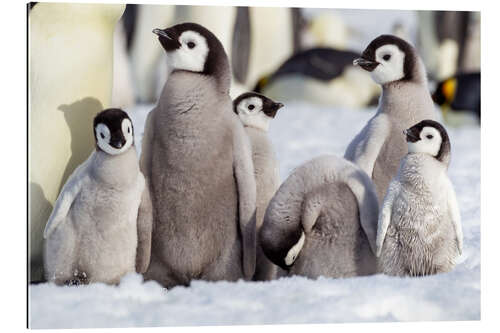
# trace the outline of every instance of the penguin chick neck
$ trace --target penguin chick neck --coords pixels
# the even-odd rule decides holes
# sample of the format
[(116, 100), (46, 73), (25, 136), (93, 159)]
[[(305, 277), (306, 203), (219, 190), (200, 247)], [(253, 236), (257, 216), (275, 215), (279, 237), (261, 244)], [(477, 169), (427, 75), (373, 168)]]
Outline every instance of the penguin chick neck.
[(111, 186), (119, 188), (128, 186), (136, 181), (139, 170), (139, 164), (136, 150), (134, 145), (123, 153), (118, 155), (110, 155), (100, 150), (96, 150), (93, 155), (93, 160), (91, 172), (99, 182), (105, 183)]

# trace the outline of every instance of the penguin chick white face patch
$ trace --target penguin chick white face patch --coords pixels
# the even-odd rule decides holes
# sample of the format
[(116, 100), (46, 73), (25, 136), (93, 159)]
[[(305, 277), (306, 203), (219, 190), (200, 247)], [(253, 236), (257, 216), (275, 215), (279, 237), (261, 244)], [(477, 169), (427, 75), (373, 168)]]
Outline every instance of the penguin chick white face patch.
[(129, 149), (133, 142), (133, 133), (131, 121), (128, 119), (123, 119), (121, 125), (121, 133), (111, 133), (109, 129), (105, 124), (101, 123), (97, 124), (96, 128), (95, 128), (98, 147), (105, 152), (111, 155), (117, 155), (123, 153)]
[(424, 153), (429, 154), (432, 156), (437, 156), (441, 147), (442, 140), (441, 136), (439, 132), (436, 128), (427, 126), (422, 129), (419, 136), (420, 140), (413, 142), (408, 142), (408, 153)]
[(377, 66), (370, 74), (373, 80), (377, 83), (381, 85), (391, 82), (399, 80), (405, 77), (404, 68), (405, 53), (399, 49), (396, 45), (392, 44), (388, 44), (380, 47), (376, 50), (375, 55), (375, 60), (379, 63)]
[(284, 260), (286, 265), (289, 266), (293, 264), (298, 256), (304, 244), (305, 239), (305, 235), (303, 231), (299, 240), (288, 252)]
[(241, 100), (237, 107), (237, 112), (240, 119), (244, 125), (257, 128), (266, 131), (268, 130), (271, 118), (264, 113), (263, 108), (263, 102), (261, 98), (254, 96)]
[(167, 60), (168, 66), (171, 71), (176, 70), (184, 70), (196, 72), (203, 72), (209, 49), (206, 39), (200, 33), (193, 31), (184, 31), (179, 37), (180, 47), (167, 53)]

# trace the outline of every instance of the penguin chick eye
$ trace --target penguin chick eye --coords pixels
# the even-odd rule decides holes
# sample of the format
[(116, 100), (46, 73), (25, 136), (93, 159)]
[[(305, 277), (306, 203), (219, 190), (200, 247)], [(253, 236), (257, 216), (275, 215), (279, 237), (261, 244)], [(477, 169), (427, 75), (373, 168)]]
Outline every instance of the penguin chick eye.
[(191, 41), (187, 43), (187, 46), (191, 49), (192, 49), (197, 45), (193, 42)]
[(391, 55), (387, 54), (383, 56), (383, 60), (388, 61), (391, 57)]
[(248, 107), (249, 110), (252, 110), (256, 107), (252, 104), (250, 104)]
[(100, 135), (103, 140), (105, 137), (103, 133), (101, 131)]
[(432, 139), (433, 137), (433, 135), (430, 135), (430, 134), (425, 137), (428, 139)]
[(127, 130), (128, 133), (130, 133), (130, 127), (128, 127)]

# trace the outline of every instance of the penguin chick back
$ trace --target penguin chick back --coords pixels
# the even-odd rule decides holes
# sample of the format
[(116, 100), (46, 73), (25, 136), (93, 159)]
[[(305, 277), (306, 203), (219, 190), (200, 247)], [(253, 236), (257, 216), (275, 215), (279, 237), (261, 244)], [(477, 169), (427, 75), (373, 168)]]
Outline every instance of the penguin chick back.
[[(346, 263), (352, 258), (359, 257), (358, 249), (352, 249), (362, 242), (366, 242), (364, 253), (369, 253), (370, 261), (373, 256), (370, 248), (375, 242), (377, 215), (378, 211), (376, 195), (372, 184), (367, 175), (352, 163), (334, 156), (321, 156), (310, 161), (296, 169), (280, 187), (268, 206), (260, 234), (263, 249), (269, 259), (281, 267), (292, 270), (296, 275), (317, 276), (319, 264), (312, 265), (305, 263), (310, 260), (312, 246), (318, 249), (326, 257), (318, 260), (333, 269), (320, 273), (331, 276), (357, 275), (358, 269), (355, 262)], [(303, 232), (306, 236), (302, 250), (298, 252), (295, 259), (302, 262), (299, 270), (284, 261), (291, 248), (300, 243)], [(335, 249), (335, 245), (340, 243), (352, 247), (348, 250), (342, 245)], [(346, 196), (346, 191), (351, 194)], [(359, 240), (360, 234), (363, 239)], [(350, 251), (349, 255), (344, 253)]]

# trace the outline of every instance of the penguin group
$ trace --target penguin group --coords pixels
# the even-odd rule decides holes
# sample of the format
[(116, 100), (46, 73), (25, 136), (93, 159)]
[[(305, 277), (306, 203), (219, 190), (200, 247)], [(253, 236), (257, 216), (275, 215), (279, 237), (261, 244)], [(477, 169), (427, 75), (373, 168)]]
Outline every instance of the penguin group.
[(128, 272), (137, 272), (169, 289), (179, 285), (188, 286), (192, 280), (225, 281), (247, 280), (264, 281), (292, 275), (338, 278), (382, 273), (399, 276), (419, 276), (451, 271), (462, 251), (463, 241), (458, 204), (447, 170), (451, 158), (450, 140), (445, 128), (436, 119), (433, 102), (429, 93), (424, 65), (414, 47), (403, 39), (390, 35), (383, 35), (373, 40), (352, 64), (369, 74), (382, 91), (377, 112), (347, 147), (344, 157), (329, 155), (317, 157), (296, 168), (281, 185), (277, 159), (267, 133), (271, 122), (284, 105), (258, 92), (246, 92), (232, 100), (229, 94), (232, 78), (230, 62), (222, 43), (210, 30), (196, 23), (181, 23), (168, 28), (152, 30), (166, 54), (169, 73), (158, 101), (146, 120), (140, 158), (136, 152), (133, 123), (125, 111), (111, 107), (95, 115), (93, 125), (95, 148), (86, 161), (75, 170), (61, 190), (45, 228), (45, 273), (48, 281), (61, 285), (76, 285), (97, 282), (116, 284)]

